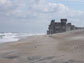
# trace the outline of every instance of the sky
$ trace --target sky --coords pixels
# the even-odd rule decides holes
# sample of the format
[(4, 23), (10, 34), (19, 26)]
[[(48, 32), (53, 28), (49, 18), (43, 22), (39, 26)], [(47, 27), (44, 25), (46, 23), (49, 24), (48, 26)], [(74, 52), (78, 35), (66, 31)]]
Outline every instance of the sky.
[(84, 27), (84, 1), (82, 0), (0, 0), (0, 32), (21, 32), (36, 33), (46, 33), (47, 29), (48, 29), (48, 25), (49, 25), (51, 20), (54, 19), (56, 20), (56, 22), (60, 21), (61, 18), (67, 18), (68, 20), (68, 22), (70, 22), (75, 25), (77, 26)]

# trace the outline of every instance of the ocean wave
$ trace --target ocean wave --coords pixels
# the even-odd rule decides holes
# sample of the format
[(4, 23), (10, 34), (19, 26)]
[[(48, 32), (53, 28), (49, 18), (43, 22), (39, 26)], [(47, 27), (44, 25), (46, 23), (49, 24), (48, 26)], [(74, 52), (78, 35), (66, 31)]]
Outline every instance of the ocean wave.
[(12, 42), (17, 41), (21, 39), (23, 39), (29, 36), (38, 35), (43, 35), (45, 33), (39, 33), (35, 34), (29, 33), (0, 33), (0, 43), (7, 42)]

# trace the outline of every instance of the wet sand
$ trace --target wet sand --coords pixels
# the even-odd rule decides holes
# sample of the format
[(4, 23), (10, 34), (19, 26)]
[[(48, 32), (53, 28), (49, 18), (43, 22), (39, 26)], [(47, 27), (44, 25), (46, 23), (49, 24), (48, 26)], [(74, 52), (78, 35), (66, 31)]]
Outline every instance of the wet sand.
[(45, 35), (35, 36), (31, 36), (23, 40), (18, 41), (16, 42), (6, 43), (0, 44), (0, 63), (84, 63), (84, 30), (74, 30), (76, 31), (64, 32), (66, 33), (61, 33), (50, 35)]

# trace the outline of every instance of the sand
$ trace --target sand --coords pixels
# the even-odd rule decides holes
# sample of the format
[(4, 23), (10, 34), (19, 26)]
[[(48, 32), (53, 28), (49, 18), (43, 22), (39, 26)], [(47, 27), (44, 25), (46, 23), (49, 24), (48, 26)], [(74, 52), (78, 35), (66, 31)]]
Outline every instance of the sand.
[(6, 43), (0, 44), (0, 63), (84, 63), (84, 30), (74, 30), (76, 31), (64, 32), (66, 33), (61, 33), (50, 35), (43, 35), (35, 36), (31, 36), (27, 38), (16, 42)]

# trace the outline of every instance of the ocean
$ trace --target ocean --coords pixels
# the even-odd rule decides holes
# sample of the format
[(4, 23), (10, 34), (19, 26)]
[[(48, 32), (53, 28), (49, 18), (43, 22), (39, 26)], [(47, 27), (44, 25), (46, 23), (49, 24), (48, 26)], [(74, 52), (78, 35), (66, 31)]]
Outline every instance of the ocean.
[(0, 43), (8, 42), (12, 42), (19, 41), (17, 40), (23, 39), (29, 36), (38, 35), (45, 35), (42, 33), (33, 34), (29, 33), (0, 33)]

